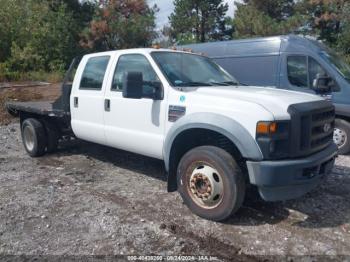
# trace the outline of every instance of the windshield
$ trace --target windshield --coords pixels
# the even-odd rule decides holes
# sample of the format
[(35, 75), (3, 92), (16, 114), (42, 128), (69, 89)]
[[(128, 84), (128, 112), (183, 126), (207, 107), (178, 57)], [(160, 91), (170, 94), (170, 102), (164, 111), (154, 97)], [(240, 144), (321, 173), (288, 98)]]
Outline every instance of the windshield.
[(327, 60), (326, 61), (331, 63), (344, 78), (349, 82), (350, 82), (350, 66), (339, 56), (336, 53), (332, 52), (322, 52), (322, 57)]
[(153, 52), (152, 56), (172, 86), (180, 87), (193, 86), (205, 86), (224, 85), (222, 86), (238, 85), (238, 82), (218, 65), (213, 62), (208, 58), (194, 54), (170, 52)]

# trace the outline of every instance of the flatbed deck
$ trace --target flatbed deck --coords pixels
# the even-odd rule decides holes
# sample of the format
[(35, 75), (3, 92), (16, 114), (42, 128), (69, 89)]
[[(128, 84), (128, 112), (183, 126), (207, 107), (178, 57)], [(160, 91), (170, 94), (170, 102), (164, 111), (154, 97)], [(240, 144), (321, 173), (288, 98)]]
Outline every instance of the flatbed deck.
[(55, 117), (64, 117), (69, 115), (69, 112), (63, 111), (65, 110), (55, 109), (53, 107), (53, 101), (40, 101), (38, 102), (10, 102), (6, 103), (6, 107), (9, 113), (13, 115), (17, 115), (21, 112), (36, 114), (44, 116)]

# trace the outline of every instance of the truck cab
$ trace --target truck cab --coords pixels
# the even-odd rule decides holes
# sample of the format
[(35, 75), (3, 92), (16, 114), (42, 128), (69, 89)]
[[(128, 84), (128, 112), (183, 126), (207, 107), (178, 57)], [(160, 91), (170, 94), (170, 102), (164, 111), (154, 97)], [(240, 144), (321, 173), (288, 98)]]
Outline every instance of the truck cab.
[[(299, 197), (313, 189), (331, 172), (337, 153), (337, 146), (333, 143), (334, 105), (315, 95), (272, 88), (249, 87), (240, 85), (237, 80), (209, 58), (198, 54), (162, 49), (131, 49), (92, 54), (83, 57), (76, 71), (73, 85), (63, 85), (62, 98), (49, 106), (48, 102), (43, 109), (42, 104), (14, 103), (6, 104), (9, 112), (20, 117), (23, 146), (31, 156), (38, 157), (53, 149), (53, 145), (63, 136), (71, 135), (84, 140), (163, 160), (168, 180), (168, 192), (178, 190), (187, 206), (196, 214), (207, 219), (218, 221), (226, 219), (236, 212), (242, 204), (248, 186), (256, 187), (264, 201), (278, 201)], [(65, 96), (69, 101), (69, 108), (64, 107)], [(57, 107), (61, 102), (62, 108)]]
[(313, 39), (294, 35), (259, 38), (189, 45), (184, 47), (192, 49), (196, 52), (201, 52), (206, 54), (231, 74), (235, 76), (239, 82), (252, 86), (269, 86), (284, 89), (319, 95), (330, 101), (335, 105), (336, 113), (336, 119), (334, 133), (334, 141), (338, 146), (340, 154), (350, 153), (350, 67), (340, 56), (320, 42)]

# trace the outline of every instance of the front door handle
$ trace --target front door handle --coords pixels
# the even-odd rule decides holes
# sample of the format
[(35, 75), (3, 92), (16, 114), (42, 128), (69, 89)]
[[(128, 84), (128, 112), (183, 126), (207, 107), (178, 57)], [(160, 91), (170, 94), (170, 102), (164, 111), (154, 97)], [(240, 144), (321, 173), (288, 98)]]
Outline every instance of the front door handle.
[(106, 112), (109, 112), (110, 110), (110, 99), (105, 99), (104, 107)]
[(74, 107), (77, 108), (78, 108), (79, 102), (78, 97), (74, 97)]

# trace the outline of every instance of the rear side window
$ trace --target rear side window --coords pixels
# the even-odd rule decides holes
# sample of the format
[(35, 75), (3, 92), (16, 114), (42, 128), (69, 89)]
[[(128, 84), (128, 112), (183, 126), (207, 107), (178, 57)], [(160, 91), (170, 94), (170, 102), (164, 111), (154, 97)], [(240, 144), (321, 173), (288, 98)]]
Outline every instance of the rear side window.
[(288, 76), (289, 82), (293, 85), (300, 87), (308, 87), (308, 68), (307, 57), (305, 56), (292, 56), (288, 57), (287, 65), (288, 69)]
[(84, 69), (80, 85), (80, 89), (93, 90), (101, 90), (105, 74), (110, 58), (109, 56), (102, 56), (100, 57), (94, 57), (89, 59)]

